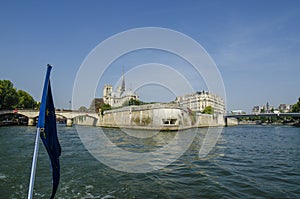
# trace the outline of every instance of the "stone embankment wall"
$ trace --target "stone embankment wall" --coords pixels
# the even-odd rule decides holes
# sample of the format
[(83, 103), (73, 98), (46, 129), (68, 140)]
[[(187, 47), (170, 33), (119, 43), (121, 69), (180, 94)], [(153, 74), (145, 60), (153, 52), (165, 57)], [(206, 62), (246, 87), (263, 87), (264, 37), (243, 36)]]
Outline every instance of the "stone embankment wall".
[(227, 118), (227, 126), (234, 126), (239, 125), (239, 123), (238, 119), (234, 118)]
[(73, 123), (77, 125), (92, 126), (97, 126), (97, 124), (99, 120), (100, 119), (88, 116), (78, 116), (80, 117), (76, 117), (73, 119)]
[(124, 107), (124, 108), (107, 111), (105, 111), (103, 116), (100, 116), (99, 121), (100, 126), (112, 127), (129, 128), (154, 129), (163, 130), (176, 130), (180, 128), (186, 128), (191, 126), (192, 124), (191, 120), (187, 111), (175, 105), (169, 104), (152, 104), (150, 105), (134, 106)]
[[(187, 109), (180, 107), (176, 104), (149, 104), (151, 105), (131, 106), (125, 107), (123, 108), (105, 111), (103, 115), (99, 115), (99, 118), (95, 118), (87, 116), (82, 116), (74, 118), (74, 124), (80, 125), (95, 126), (111, 127), (124, 128), (130, 128), (156, 130), (174, 130), (191, 128), (198, 127), (220, 126), (224, 126), (225, 124), (223, 115), (219, 115), (197, 114)], [(230, 125), (237, 125), (237, 121), (233, 121), (235, 118), (228, 118), (227, 122), (229, 126)]]
[(201, 127), (218, 126), (224, 126), (225, 124), (224, 120), (224, 116), (222, 115), (217, 115), (201, 114), (197, 114), (199, 115), (195, 115), (197, 116), (197, 120), (196, 127)]
[(105, 111), (103, 116), (99, 115), (99, 121), (97, 122), (97, 126), (111, 127), (128, 128), (146, 129), (157, 130), (174, 130), (190, 128), (198, 127), (219, 126), (224, 126), (224, 120), (223, 115), (218, 115), (218, 116), (202, 114), (196, 114), (192, 112), (187, 109), (180, 107), (176, 104), (151, 104), (149, 105), (135, 106), (131, 106), (113, 110)]

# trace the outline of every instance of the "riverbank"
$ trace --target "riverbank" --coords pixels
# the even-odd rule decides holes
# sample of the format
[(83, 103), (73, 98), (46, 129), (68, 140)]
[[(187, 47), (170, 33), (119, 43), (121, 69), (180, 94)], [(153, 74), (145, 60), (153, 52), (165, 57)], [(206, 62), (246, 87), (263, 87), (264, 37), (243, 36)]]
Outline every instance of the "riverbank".
[(300, 123), (299, 121), (291, 122), (261, 122), (260, 120), (256, 120), (252, 121), (242, 120), (244, 121), (238, 121), (238, 125), (258, 125), (267, 126), (265, 125), (272, 126), (291, 126), (300, 127)]
[(130, 106), (112, 110), (104, 111), (103, 115), (100, 115), (96, 126), (107, 127), (130, 128), (134, 129), (149, 130), (160, 130), (164, 131), (183, 130), (193, 128), (203, 127), (218, 126), (224, 126), (225, 124), (223, 115), (214, 115), (202, 114), (193, 112), (186, 108), (181, 107), (176, 104), (166, 104), (160, 103), (158, 104), (151, 104), (136, 106)]
[[(217, 126), (225, 126), (224, 114), (204, 114), (192, 111), (188, 108), (182, 107), (175, 103), (157, 103), (155, 104), (148, 104), (137, 106), (129, 106), (121, 108), (105, 111), (101, 115), (101, 109), (99, 114), (95, 113), (85, 113), (71, 112), (65, 113), (56, 112), (57, 116), (57, 122), (64, 122), (68, 126), (72, 126), (73, 124), (87, 126), (94, 126), (116, 128), (128, 128), (146, 130), (159, 130), (166, 131), (181, 130), (193, 128)], [(12, 115), (16, 117), (16, 121), (21, 121), (20, 118), (25, 121), (27, 125), (35, 126), (38, 115), (38, 111), (33, 111), (25, 116), (21, 116), (17, 114)], [(230, 126), (238, 124), (236, 118), (226, 118), (226, 125)], [(3, 125), (10, 125), (10, 123), (3, 123)], [(17, 123), (11, 123), (12, 125)], [(26, 121), (23, 119), (26, 118)]]

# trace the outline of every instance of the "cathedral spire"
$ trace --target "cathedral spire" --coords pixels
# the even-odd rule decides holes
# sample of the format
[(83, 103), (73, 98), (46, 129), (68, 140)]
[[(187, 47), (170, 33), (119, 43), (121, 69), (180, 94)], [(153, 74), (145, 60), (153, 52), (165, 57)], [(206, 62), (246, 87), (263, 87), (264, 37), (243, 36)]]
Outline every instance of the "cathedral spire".
[(121, 92), (124, 92), (125, 90), (125, 83), (124, 70), (124, 65), (122, 68), (122, 81), (121, 88)]

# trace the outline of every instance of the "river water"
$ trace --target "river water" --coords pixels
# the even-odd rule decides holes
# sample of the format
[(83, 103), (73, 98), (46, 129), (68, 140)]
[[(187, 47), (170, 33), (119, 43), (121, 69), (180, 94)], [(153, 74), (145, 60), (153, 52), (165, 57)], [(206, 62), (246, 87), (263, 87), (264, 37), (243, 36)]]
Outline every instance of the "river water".
[[(300, 198), (300, 128), (280, 126), (240, 126), (224, 128), (215, 147), (206, 158), (199, 158), (198, 154), (204, 129), (198, 130), (194, 141), (183, 155), (169, 166), (155, 171), (144, 173), (129, 173), (115, 170), (103, 164), (90, 154), (81, 141), (75, 127), (58, 126), (58, 135), (62, 147), (61, 166), (61, 179), (56, 198), (146, 198)], [(22, 126), (0, 127), (0, 198), (27, 198), (29, 180), (36, 128)], [(52, 187), (49, 160), (44, 148), (40, 142), (39, 155), (36, 176), (34, 198), (49, 198)], [(122, 139), (122, 143), (118, 146), (130, 151), (141, 150), (144, 146), (147, 151), (155, 150), (159, 146), (167, 143), (162, 142), (148, 143), (143, 146), (140, 142), (136, 147), (126, 139)], [(116, 141), (120, 140), (121, 130), (113, 129), (104, 129), (106, 134), (117, 137)], [(177, 132), (166, 132), (155, 135), (172, 139)], [(81, 127), (87, 131), (95, 127)]]

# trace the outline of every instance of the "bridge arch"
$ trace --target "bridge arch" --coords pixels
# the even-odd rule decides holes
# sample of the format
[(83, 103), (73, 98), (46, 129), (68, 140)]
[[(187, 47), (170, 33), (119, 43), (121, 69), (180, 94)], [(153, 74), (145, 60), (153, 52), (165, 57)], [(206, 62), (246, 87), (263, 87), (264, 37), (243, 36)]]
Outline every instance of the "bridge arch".
[(76, 124), (81, 125), (96, 126), (96, 125), (98, 121), (98, 117), (92, 116), (94, 115), (86, 114), (79, 114), (81, 115), (76, 115), (71, 119), (73, 119), (73, 123)]
[[(0, 115), (0, 125), (28, 125), (29, 117), (25, 115), (17, 113), (9, 112), (1, 112)], [(37, 118), (32, 118), (33, 121), (30, 122), (34, 122), (36, 119)]]
[[(59, 110), (55, 112), (57, 118), (62, 118), (66, 120), (67, 126), (71, 126), (74, 122), (79, 124), (82, 125), (91, 125), (95, 126), (98, 121), (98, 114), (96, 113), (77, 112), (75, 111), (59, 111)], [(39, 115), (39, 110), (33, 109), (28, 110), (24, 109), (20, 109), (22, 110), (0, 110), (0, 117), (1, 115), (10, 114), (16, 114), (21, 115), (27, 118), (28, 118), (28, 125), (35, 125), (37, 119)]]

